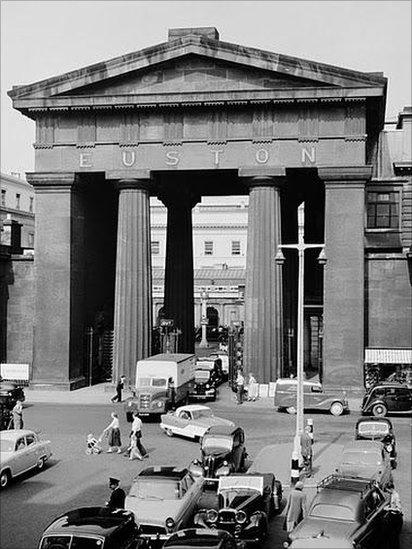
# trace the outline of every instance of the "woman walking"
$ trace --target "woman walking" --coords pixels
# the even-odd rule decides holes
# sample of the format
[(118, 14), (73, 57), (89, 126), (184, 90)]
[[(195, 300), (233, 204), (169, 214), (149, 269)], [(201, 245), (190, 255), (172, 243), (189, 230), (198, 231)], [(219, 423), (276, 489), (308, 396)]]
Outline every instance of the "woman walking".
[(294, 528), (305, 518), (306, 514), (306, 495), (303, 491), (304, 485), (302, 481), (298, 481), (295, 485), (294, 489), (291, 490), (286, 507), (285, 511), (286, 515), (286, 528), (288, 536)]
[(117, 413), (113, 412), (111, 414), (112, 420), (110, 424), (103, 430), (103, 435), (108, 434), (108, 440), (109, 448), (106, 453), (110, 453), (116, 451), (121, 454), (121, 443), (119, 423), (118, 417)]
[(23, 406), (21, 401), (17, 400), (15, 405), (12, 410), (13, 422), (13, 428), (16, 429), (23, 429), (24, 424), (23, 419)]

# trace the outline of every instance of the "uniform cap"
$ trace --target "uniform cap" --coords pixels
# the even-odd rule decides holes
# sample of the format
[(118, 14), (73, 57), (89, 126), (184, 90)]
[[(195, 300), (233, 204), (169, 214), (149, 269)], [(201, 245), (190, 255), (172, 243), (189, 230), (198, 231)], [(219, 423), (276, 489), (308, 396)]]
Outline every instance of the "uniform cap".
[(120, 482), (120, 480), (115, 478), (110, 477), (109, 479), (109, 483), (112, 484), (116, 484), (117, 486)]

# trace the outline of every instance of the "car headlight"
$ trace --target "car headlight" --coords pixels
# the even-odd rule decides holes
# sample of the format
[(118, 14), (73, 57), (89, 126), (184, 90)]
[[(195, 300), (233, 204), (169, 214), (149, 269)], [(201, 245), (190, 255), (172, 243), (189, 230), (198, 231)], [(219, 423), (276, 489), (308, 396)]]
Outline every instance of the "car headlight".
[(235, 516), (236, 522), (239, 524), (243, 524), (246, 522), (247, 518), (247, 516), (245, 512), (243, 511), (238, 511)]
[(166, 527), (168, 530), (172, 530), (174, 528), (175, 524), (175, 522), (173, 518), (172, 517), (168, 517), (165, 522)]
[(211, 388), (210, 387), (209, 383), (208, 385), (207, 383), (205, 387), (207, 388), (205, 389), (207, 389)]
[(388, 444), (386, 445), (386, 449), (390, 454), (393, 450), (393, 448), (392, 444)]
[(132, 401), (128, 402), (128, 407), (131, 407), (132, 406), (132, 402), (130, 402)]
[(213, 523), (217, 522), (218, 518), (218, 512), (214, 509), (209, 509), (206, 514), (206, 518), (208, 522)]
[(164, 406), (164, 403), (162, 401), (158, 400), (153, 400), (152, 403), (152, 407), (157, 407), (159, 408)]
[(224, 466), (222, 467), (227, 467), (228, 466), (228, 462), (225, 460), (224, 460), (222, 465)]

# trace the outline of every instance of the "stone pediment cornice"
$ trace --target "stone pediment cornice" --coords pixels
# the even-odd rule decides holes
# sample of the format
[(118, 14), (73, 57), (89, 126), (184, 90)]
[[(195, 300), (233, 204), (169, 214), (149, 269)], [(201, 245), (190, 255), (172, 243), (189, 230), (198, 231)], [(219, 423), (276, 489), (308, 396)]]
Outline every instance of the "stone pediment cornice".
[[(253, 69), (260, 69), (290, 78), (293, 90), (293, 79), (313, 81), (313, 87), (300, 91), (308, 97), (316, 97), (312, 90), (318, 90), (320, 98), (337, 89), (358, 89), (369, 90), (370, 95), (384, 95), (387, 81), (380, 73), (365, 73), (337, 67), (325, 64), (211, 39), (202, 36), (188, 35), (103, 62), (24, 86), (17, 86), (7, 93), (14, 100), (14, 106), (19, 109), (28, 108), (31, 99), (36, 107), (35, 99), (53, 99), (50, 105), (72, 106), (64, 101), (77, 99), (76, 91), (82, 88), (90, 87), (115, 78), (127, 77), (127, 74), (191, 55), (199, 56)], [(96, 106), (101, 98), (106, 105), (135, 103), (137, 98), (128, 97), (122, 101), (112, 96), (103, 98), (93, 95), (80, 97), (77, 106), (91, 105), (91, 98)], [(235, 97), (225, 97), (228, 92), (218, 92), (211, 97), (208, 91), (209, 100), (215, 101), (243, 100), (241, 91), (235, 92)], [(201, 91), (189, 99), (185, 94), (178, 94), (180, 99), (165, 98), (165, 102), (199, 101), (202, 96)], [(278, 90), (269, 89), (256, 91), (250, 99), (265, 99), (265, 92), (267, 98), (273, 98), (273, 94)], [(153, 99), (144, 94), (137, 94), (142, 105), (145, 99), (149, 106)], [(49, 106), (46, 102), (37, 106)], [(156, 94), (158, 103), (162, 99)], [(58, 97), (62, 94), (69, 94), (64, 97)], [(251, 94), (248, 89), (244, 94)], [(202, 101), (208, 101), (205, 96)], [(293, 91), (289, 89), (282, 92)]]

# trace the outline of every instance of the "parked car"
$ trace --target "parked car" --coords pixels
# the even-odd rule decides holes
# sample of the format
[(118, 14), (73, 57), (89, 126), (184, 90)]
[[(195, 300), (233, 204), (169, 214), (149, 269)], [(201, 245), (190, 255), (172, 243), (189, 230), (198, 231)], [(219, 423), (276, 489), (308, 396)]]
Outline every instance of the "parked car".
[(234, 537), (224, 530), (199, 528), (200, 529), (192, 528), (179, 531), (174, 534), (164, 543), (163, 548), (172, 549), (187, 549), (191, 547), (198, 549), (239, 549)]
[(372, 414), (378, 417), (385, 417), (389, 412), (404, 413), (412, 413), (412, 389), (406, 385), (394, 382), (389, 384), (384, 382), (376, 384), (365, 393), (361, 407), (362, 414)]
[(13, 417), (12, 412), (9, 406), (0, 400), (0, 431), (8, 429), (12, 424)]
[(8, 429), (12, 419), (12, 414), (11, 412), (17, 401), (18, 400), (25, 401), (25, 396), (23, 388), (14, 383), (4, 382), (0, 382), (0, 430)]
[(254, 474), (259, 473), (263, 474), (268, 473), (273, 475), (274, 481), (274, 487), (273, 491), (274, 495), (274, 507), (276, 511), (280, 511), (283, 495), (283, 490), (281, 482), (275, 478), (279, 467), (279, 449), (278, 445), (268, 445), (261, 449), (253, 460), (247, 471), (247, 474)]
[(204, 476), (207, 478), (217, 478), (222, 475), (228, 475), (235, 472), (243, 472), (245, 469), (245, 464), (247, 455), (245, 445), (245, 437), (243, 429), (239, 427), (227, 425), (211, 426), (204, 435), (201, 441), (201, 460), (196, 459), (190, 464), (189, 469), (194, 476)]
[(298, 524), (290, 534), (290, 548), (317, 548), (338, 549), (350, 547), (361, 549), (376, 549), (383, 535), (389, 536), (386, 506), (390, 498), (389, 494), (383, 492), (374, 482), (363, 479), (343, 478), (336, 475), (331, 475), (323, 480), (317, 487), (317, 492), (311, 504), (306, 518)]
[(392, 424), (388, 418), (376, 417), (369, 417), (365, 418), (361, 418), (357, 421), (355, 429), (355, 440), (376, 440), (382, 443), (389, 456), (392, 468), (396, 468), (397, 462), (396, 440)]
[(120, 510), (113, 511), (105, 507), (87, 507), (76, 509), (63, 514), (52, 522), (44, 531), (38, 549), (90, 549), (94, 548), (109, 549), (136, 549), (142, 546), (144, 542), (140, 537), (140, 531), (131, 512)]
[(389, 455), (381, 442), (369, 440), (356, 440), (346, 445), (343, 449), (338, 466), (336, 470), (341, 476), (363, 478), (374, 480), (381, 486), (385, 488), (389, 482), (393, 481), (390, 459)]
[(15, 383), (2, 381), (0, 384), (0, 399), (6, 396), (11, 398), (14, 402), (12, 408), (18, 399), (23, 402), (25, 401), (25, 395), (23, 387)]
[(233, 427), (234, 423), (229, 420), (214, 416), (212, 411), (209, 407), (202, 405), (188, 405), (177, 408), (175, 412), (171, 412), (161, 416), (160, 428), (169, 436), (178, 435), (194, 439), (199, 439), (203, 437), (208, 428), (214, 425), (225, 425)]
[(210, 367), (196, 367), (194, 375), (194, 381), (189, 393), (189, 398), (192, 400), (210, 400), (215, 401), (217, 396), (217, 385), (213, 369), (213, 365), (214, 364), (210, 363)]
[[(325, 390), (319, 382), (304, 381), (303, 385), (304, 393), (304, 406), (305, 410), (321, 410), (328, 411), (333, 415), (338, 416), (349, 411), (348, 401), (344, 391), (339, 392), (330, 390)], [(280, 411), (286, 411), (293, 414), (296, 413), (297, 379), (283, 378), (277, 380), (275, 386), (274, 405)]]
[(222, 369), (223, 377), (223, 381), (226, 381), (228, 379), (229, 371), (229, 358), (227, 352), (222, 351), (218, 351), (220, 352), (210, 354), (209, 357), (215, 359), (217, 363)]
[(194, 519), (195, 526), (224, 529), (231, 533), (237, 541), (242, 541), (246, 544), (261, 544), (268, 534), (268, 520), (275, 510), (274, 499), (275, 483), (273, 474), (239, 474), (235, 475), (223, 476), (219, 478), (217, 494), (219, 503), (218, 508), (203, 509), (199, 510)]
[(50, 441), (42, 441), (36, 433), (30, 430), (8, 430), (0, 432), (0, 463), (1, 467), (0, 474), (0, 488), (3, 489), (7, 487), (12, 479), (32, 469), (42, 470), (45, 464), (52, 454)]
[(213, 382), (218, 386), (223, 382), (224, 376), (222, 365), (222, 361), (215, 357), (209, 356), (205, 357), (198, 357), (196, 363), (196, 369), (206, 369), (211, 371), (211, 376)]
[(136, 520), (140, 525), (142, 538), (154, 542), (167, 539), (171, 534), (190, 525), (203, 489), (204, 479), (200, 477), (194, 478), (188, 470), (168, 466), (164, 467), (157, 466), (143, 469), (134, 479), (129, 492), (125, 500), (125, 509), (133, 512)]

